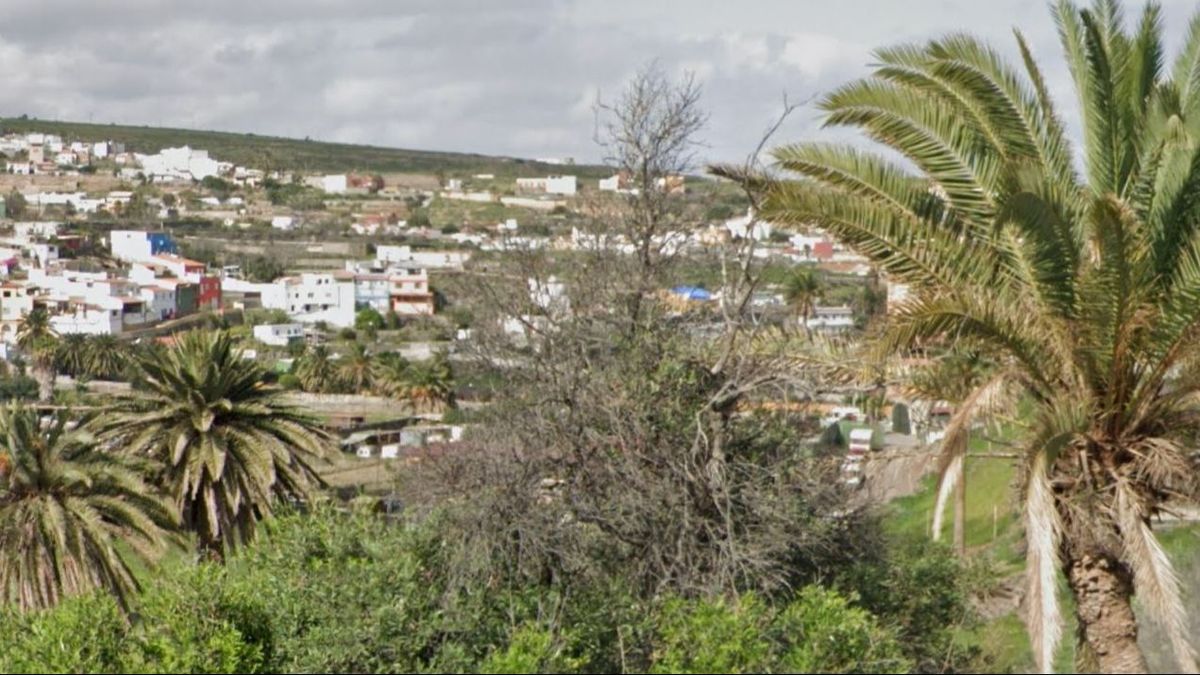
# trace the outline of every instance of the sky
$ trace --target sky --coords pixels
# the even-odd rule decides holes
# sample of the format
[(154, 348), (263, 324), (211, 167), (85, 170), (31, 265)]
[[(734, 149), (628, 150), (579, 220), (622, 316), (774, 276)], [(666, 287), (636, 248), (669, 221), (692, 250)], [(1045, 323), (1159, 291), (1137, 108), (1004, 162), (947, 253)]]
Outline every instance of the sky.
[[(702, 135), (704, 160), (737, 161), (746, 156), (782, 109), (785, 94), (792, 102), (808, 101), (868, 71), (872, 49), (957, 32), (973, 33), (1016, 57), (1012, 29), (1018, 26), (1030, 41), (1067, 118), (1075, 111), (1050, 12), (1043, 0), (469, 0), (175, 0), (0, 0), (0, 115), (211, 129), (419, 149), (471, 152), (533, 158), (570, 156), (583, 163), (602, 156), (593, 141), (595, 100), (613, 100), (636, 70), (655, 60), (670, 77), (691, 71), (701, 81), (709, 123)], [(810, 104), (795, 111), (775, 138), (781, 141), (843, 138), (839, 131), (821, 130), (819, 112)], [(1196, 0), (1164, 0), (1168, 50), (1180, 43)]]

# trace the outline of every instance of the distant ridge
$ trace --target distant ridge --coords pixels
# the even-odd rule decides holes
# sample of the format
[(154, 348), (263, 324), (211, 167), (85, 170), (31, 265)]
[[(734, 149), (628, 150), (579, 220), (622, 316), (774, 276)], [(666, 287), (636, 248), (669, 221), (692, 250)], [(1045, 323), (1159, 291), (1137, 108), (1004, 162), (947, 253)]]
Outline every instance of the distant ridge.
[(334, 143), (251, 134), (159, 127), (85, 123), (23, 118), (0, 117), (0, 129), (5, 133), (45, 132), (62, 136), (66, 141), (81, 140), (93, 141), (108, 140), (124, 143), (129, 151), (152, 153), (166, 147), (185, 145), (208, 150), (214, 158), (256, 168), (308, 172), (435, 173), (440, 170), (450, 175), (492, 173), (499, 177), (534, 176), (558, 173), (571, 173), (584, 177), (602, 177), (612, 172), (597, 165), (556, 165), (525, 159), (474, 154), (388, 148), (375, 146)]

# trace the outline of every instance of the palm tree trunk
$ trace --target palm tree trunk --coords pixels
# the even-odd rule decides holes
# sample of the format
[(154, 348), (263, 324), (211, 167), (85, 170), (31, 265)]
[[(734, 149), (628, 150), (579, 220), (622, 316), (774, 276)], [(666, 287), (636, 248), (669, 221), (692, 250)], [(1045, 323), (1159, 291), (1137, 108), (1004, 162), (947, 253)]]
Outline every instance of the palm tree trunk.
[(218, 564), (224, 564), (225, 560), (225, 554), (223, 543), (218, 539), (214, 539), (207, 536), (201, 535), (198, 540), (197, 547), (197, 552), (201, 562), (210, 562)]
[(965, 484), (967, 472), (966, 467), (966, 459), (964, 455), (962, 471), (955, 488), (953, 547), (960, 559), (965, 557), (965, 523), (966, 491)]
[(1101, 553), (1083, 553), (1066, 562), (1068, 582), (1075, 598), (1079, 635), (1101, 673), (1148, 673), (1145, 659), (1137, 643), (1137, 623), (1131, 604), (1134, 589), (1131, 571), (1117, 559)]
[(39, 402), (46, 402), (51, 400), (53, 396), (55, 374), (52, 368), (39, 366), (34, 368), (34, 375), (37, 382), (39, 391), (38, 396)]

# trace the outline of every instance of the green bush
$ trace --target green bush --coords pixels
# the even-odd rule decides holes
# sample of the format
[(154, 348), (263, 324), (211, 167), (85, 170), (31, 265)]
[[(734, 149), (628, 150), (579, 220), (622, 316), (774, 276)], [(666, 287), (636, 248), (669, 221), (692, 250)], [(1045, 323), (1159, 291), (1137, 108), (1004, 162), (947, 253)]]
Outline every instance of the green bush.
[(66, 599), (54, 610), (22, 614), (15, 610), (7, 610), (0, 618), (0, 639), (4, 646), (0, 651), (0, 672), (11, 673), (81, 672), (110, 673), (126, 672), (127, 624), (115, 600), (105, 594)]
[(266, 671), (273, 654), (273, 637), (270, 614), (263, 600), (255, 590), (226, 583), (226, 570), (218, 566), (206, 564), (188, 568), (159, 578), (142, 598), (137, 608), (140, 620), (133, 636), (138, 647), (128, 667), (137, 672), (253, 673)]
[(278, 383), (280, 387), (290, 390), (300, 390), (302, 387), (299, 377), (292, 373), (283, 373), (278, 378)]
[(378, 330), (384, 328), (385, 324), (384, 316), (379, 312), (373, 308), (368, 307), (357, 311), (355, 318), (355, 328), (360, 331), (371, 330)]
[(33, 400), (37, 398), (39, 391), (37, 380), (31, 377), (23, 375), (0, 378), (0, 401), (6, 401), (15, 399), (22, 400)]
[(107, 596), (72, 597), (48, 612), (0, 613), (0, 672), (729, 672), (894, 672), (986, 668), (958, 657), (949, 638), (965, 611), (960, 567), (938, 548), (905, 550), (853, 567), (837, 579), (837, 589), (811, 585), (794, 595), (673, 598), (653, 601), (620, 578), (606, 578), (586, 569), (563, 580), (534, 579), (490, 569), (486, 580), (454, 567), (454, 537), (447, 537), (447, 513), (426, 514), (419, 519), (384, 519), (362, 508), (348, 514), (318, 503), (308, 513), (284, 515), (263, 524), (264, 536), (230, 556), (225, 566), (180, 564), (156, 572), (132, 606), (128, 622), (117, 604)]
[(975, 654), (956, 641), (956, 629), (970, 626), (974, 617), (968, 603), (968, 591), (964, 568), (945, 547), (922, 540), (910, 543), (895, 543), (878, 558), (862, 562), (844, 571), (836, 581), (837, 587), (859, 597), (858, 604), (879, 617), (882, 622), (892, 627), (900, 639), (905, 655), (914, 662), (919, 670), (942, 671), (949, 664), (956, 670), (969, 669)]
[(671, 600), (664, 604), (656, 621), (657, 637), (651, 672), (707, 673), (746, 672), (907, 672), (911, 663), (904, 657), (894, 634), (880, 625), (868, 611), (854, 606), (836, 591), (809, 585), (790, 604), (774, 609), (752, 593), (731, 601), (723, 599)]

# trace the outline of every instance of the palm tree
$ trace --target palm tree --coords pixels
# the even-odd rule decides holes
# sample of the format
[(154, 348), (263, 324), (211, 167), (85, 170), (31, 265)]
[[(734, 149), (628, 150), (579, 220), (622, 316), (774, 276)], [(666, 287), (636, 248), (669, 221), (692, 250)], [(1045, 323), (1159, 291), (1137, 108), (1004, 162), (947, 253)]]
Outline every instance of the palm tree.
[(68, 334), (59, 341), (56, 347), (56, 369), (69, 375), (77, 378), (87, 373), (87, 337), (82, 334)]
[(786, 302), (796, 313), (802, 326), (806, 326), (807, 319), (813, 314), (816, 302), (820, 298), (823, 287), (823, 283), (820, 273), (813, 267), (796, 267), (787, 277), (784, 283), (784, 298)]
[(120, 377), (124, 374), (129, 363), (129, 351), (125, 343), (111, 335), (97, 335), (87, 340), (86, 355), (86, 372), (93, 377), (101, 379), (112, 379)]
[(399, 397), (406, 387), (409, 373), (410, 362), (397, 352), (387, 352), (377, 356), (375, 360), (375, 368), (373, 377), (376, 393), (385, 396)]
[(162, 465), (156, 481), (174, 501), (184, 527), (196, 534), (201, 553), (221, 560), (228, 549), (253, 539), (257, 520), (270, 516), (278, 499), (305, 500), (319, 480), (313, 467), (325, 454), (328, 436), (308, 417), (282, 402), (279, 389), (264, 384), (265, 370), (254, 361), (244, 359), (229, 335), (223, 332), (192, 331), (180, 338), (172, 348), (139, 358), (139, 383), (134, 392), (117, 400), (94, 424), (99, 437), (121, 446), (134, 455), (150, 457)]
[(51, 325), (49, 314), (44, 308), (39, 307), (34, 309), (23, 317), (19, 323), (16, 335), (18, 346), (27, 350), (40, 340), (56, 337)]
[(141, 477), (142, 468), (136, 458), (102, 451), (85, 434), (69, 432), (65, 416), (59, 416), (43, 426), (36, 411), (16, 405), (0, 409), (0, 452), (5, 460), (0, 465), (0, 593), (3, 602), (26, 609), (51, 607), (64, 597), (102, 589), (112, 592), (123, 606), (138, 584), (123, 549), (148, 562), (163, 550), (177, 521), (173, 509)]
[(304, 391), (326, 393), (336, 391), (338, 387), (338, 372), (329, 349), (323, 345), (318, 345), (309, 348), (299, 361), (296, 368), (296, 374)]
[(54, 382), (54, 364), (56, 353), (56, 335), (51, 325), (48, 312), (42, 308), (35, 308), (20, 321), (16, 335), (18, 347), (27, 354), (39, 385), (39, 401), (47, 401), (53, 396)]
[[(1200, 345), (1200, 186), (1200, 15), (1194, 21), (1171, 71), (1164, 70), (1160, 7), (1148, 4), (1133, 30), (1125, 26), (1118, 1), (1102, 0), (1086, 11), (1064, 0), (1057, 4), (1056, 21), (1082, 113), (1082, 174), (1077, 172), (1068, 138), (1039, 68), (1019, 31), (1016, 40), (1023, 62), (1015, 68), (985, 44), (962, 34), (878, 51), (873, 75), (835, 90), (821, 102), (828, 125), (855, 127), (890, 153), (813, 142), (779, 148), (774, 155), (791, 180), (763, 178), (764, 216), (781, 224), (822, 227), (915, 291), (886, 326), (877, 348), (888, 354), (966, 339), (986, 350), (995, 370), (961, 402), (942, 448), (948, 458), (964, 457), (972, 420), (1026, 402), (1030, 412), (1018, 421), (1024, 520), (1027, 540), (1028, 622), (1039, 667), (1049, 669), (1061, 631), (1056, 572), (1062, 570), (1075, 600), (1081, 655), (1105, 672), (1146, 670), (1131, 602), (1135, 592), (1146, 612), (1164, 625), (1182, 669), (1195, 671), (1196, 662), (1176, 574), (1150, 526), (1169, 498), (1196, 501), (1200, 496), (1196, 461), (1189, 450), (1200, 429)], [(949, 493), (962, 469), (962, 461), (949, 461), (939, 491)]]
[(455, 397), (452, 368), (443, 353), (439, 353), (434, 358), (424, 361), (410, 363), (406, 370), (403, 381), (393, 391), (396, 397), (406, 401), (419, 411), (438, 412), (455, 405)]
[(355, 343), (348, 354), (344, 356), (338, 368), (338, 378), (345, 389), (352, 393), (368, 392), (373, 386), (373, 377), (375, 369), (374, 359), (363, 344)]

